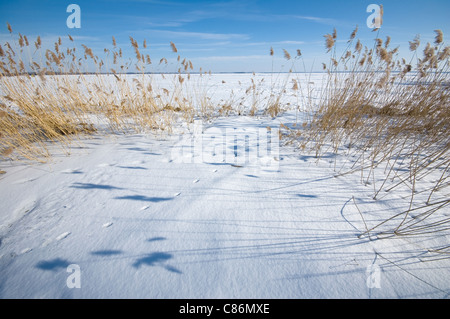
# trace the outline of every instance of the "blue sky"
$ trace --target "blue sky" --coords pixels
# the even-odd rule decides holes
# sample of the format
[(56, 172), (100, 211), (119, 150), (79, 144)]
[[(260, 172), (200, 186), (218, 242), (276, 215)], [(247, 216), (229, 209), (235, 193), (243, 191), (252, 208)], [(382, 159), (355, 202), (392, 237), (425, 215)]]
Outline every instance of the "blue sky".
[[(342, 1), (320, 0), (313, 1), (215, 0), (182, 1), (178, 0), (103, 0), (91, 1), (73, 0), (69, 1), (57, 0), (24, 0), (6, 1), (0, 0), (0, 44), (11, 39), (5, 23), (10, 22), (15, 34), (21, 33), (34, 40), (38, 34), (49, 47), (61, 35), (65, 40), (68, 34), (75, 38), (76, 43), (89, 45), (99, 57), (105, 48), (112, 48), (111, 37), (115, 37), (119, 46), (132, 57), (129, 36), (133, 36), (141, 45), (145, 38), (149, 47), (141, 52), (150, 55), (154, 63), (154, 70), (158, 69), (157, 63), (162, 56), (170, 60), (169, 70), (178, 55), (172, 52), (169, 45), (170, 41), (175, 43), (181, 56), (192, 60), (195, 68), (217, 72), (254, 72), (271, 71), (274, 61), (274, 71), (286, 71), (292, 65), (283, 58), (283, 48), (295, 56), (297, 49), (301, 49), (307, 71), (320, 69), (321, 63), (328, 61), (324, 44), (324, 35), (336, 28), (342, 49), (355, 26), (359, 27), (358, 37), (364, 44), (371, 45), (375, 35), (365, 24), (370, 14), (365, 10), (369, 4), (383, 4), (384, 10), (383, 25), (378, 36), (384, 38), (388, 35), (392, 37), (392, 46), (400, 45), (401, 53), (408, 55), (408, 42), (417, 34), (421, 35), (422, 43), (433, 42), (435, 29), (442, 29), (445, 39), (450, 33), (449, 18), (450, 0), (389, 0), (377, 2), (373, 0), (364, 1), (360, 0)], [(71, 29), (66, 26), (67, 16), (66, 8), (71, 2), (81, 7), (81, 29)], [(275, 51), (275, 58), (270, 57), (269, 51), (272, 46)], [(302, 63), (296, 67), (296, 71), (304, 71)]]

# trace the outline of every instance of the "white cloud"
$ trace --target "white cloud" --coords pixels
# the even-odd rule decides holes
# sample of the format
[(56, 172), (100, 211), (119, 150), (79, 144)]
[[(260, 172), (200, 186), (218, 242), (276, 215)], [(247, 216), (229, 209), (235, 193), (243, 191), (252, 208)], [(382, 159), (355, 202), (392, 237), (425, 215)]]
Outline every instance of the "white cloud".
[(245, 43), (242, 45), (253, 46), (260, 46), (258, 45), (264, 46), (268, 46), (287, 45), (302, 45), (306, 43), (303, 41), (286, 40), (284, 41), (277, 41), (271, 42), (267, 41), (261, 42), (253, 42)]
[(335, 25), (337, 22), (337, 20), (329, 18), (318, 17), (310, 16), (303, 16), (293, 15), (295, 16), (291, 16), (291, 17), (296, 19), (313, 21), (318, 23), (330, 25)]
[(196, 58), (196, 60), (213, 61), (236, 61), (251, 60), (255, 60), (268, 59), (268, 55), (242, 55), (240, 56), (216, 56), (200, 57)]
[(147, 30), (154, 34), (165, 36), (172, 38), (195, 38), (205, 40), (230, 40), (234, 39), (243, 40), (248, 40), (249, 36), (245, 34), (221, 33), (216, 33), (194, 32), (180, 31), (158, 30)]
[(148, 22), (147, 24), (153, 27), (178, 27), (184, 25), (180, 22), (168, 22), (160, 23)]

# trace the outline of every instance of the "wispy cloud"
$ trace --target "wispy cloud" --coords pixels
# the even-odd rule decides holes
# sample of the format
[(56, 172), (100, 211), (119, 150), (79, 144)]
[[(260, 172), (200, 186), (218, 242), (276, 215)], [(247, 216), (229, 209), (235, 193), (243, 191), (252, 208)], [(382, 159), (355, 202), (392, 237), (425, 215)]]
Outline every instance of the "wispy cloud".
[(196, 60), (209, 61), (215, 61), (213, 62), (222, 61), (236, 61), (251, 60), (251, 61), (263, 59), (268, 59), (268, 55), (240, 55), (238, 56), (214, 56), (200, 57), (196, 58)]
[(147, 30), (150, 34), (164, 36), (172, 38), (195, 38), (205, 40), (219, 40), (223, 41), (228, 40), (248, 40), (250, 37), (246, 34), (224, 33), (216, 33), (198, 32), (178, 31), (164, 30), (160, 30), (150, 29), (152, 30)]
[(292, 15), (290, 16), (286, 16), (294, 19), (311, 21), (322, 24), (331, 25), (336, 25), (338, 22), (338, 20), (330, 18), (319, 17), (311, 16), (304, 16), (296, 15)]
[(275, 46), (280, 45), (302, 45), (306, 43), (303, 41), (285, 40), (287, 41), (277, 41), (271, 42), (267, 41), (261, 42), (251, 42), (243, 44), (243, 45), (250, 46), (264, 46), (271, 45)]
[(155, 27), (179, 27), (183, 25), (184, 24), (180, 21), (174, 21), (172, 22), (168, 22), (158, 23), (150, 22), (146, 23), (150, 26)]
[(157, 5), (172, 6), (178, 6), (185, 5), (187, 4), (183, 2), (160, 0), (107, 0), (110, 2), (116, 1), (117, 2), (125, 2), (123, 3), (131, 2), (144, 3)]

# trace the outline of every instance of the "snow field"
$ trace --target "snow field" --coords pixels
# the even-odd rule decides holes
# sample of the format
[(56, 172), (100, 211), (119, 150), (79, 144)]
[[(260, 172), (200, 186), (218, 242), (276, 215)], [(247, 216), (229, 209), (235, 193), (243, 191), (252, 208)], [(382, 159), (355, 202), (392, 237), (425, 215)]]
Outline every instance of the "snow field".
[[(300, 113), (292, 109), (280, 118), (232, 116), (204, 122), (200, 133), (189, 127), (183, 135), (168, 136), (148, 134), (92, 136), (71, 147), (71, 156), (56, 153), (50, 162), (43, 164), (1, 163), (0, 169), (8, 172), (0, 176), (0, 297), (8, 298), (449, 298), (449, 261), (443, 254), (432, 250), (448, 245), (448, 233), (386, 238), (375, 235), (358, 237), (369, 227), (377, 225), (403, 207), (402, 192), (373, 200), (373, 188), (362, 183), (359, 174), (336, 176), (335, 168), (349, 164), (341, 156), (330, 154), (318, 160), (312, 155), (281, 144), (273, 153), (258, 153), (259, 161), (236, 162), (234, 157), (220, 157), (223, 148), (232, 155), (243, 149), (265, 150), (264, 140), (248, 138), (246, 148), (240, 144), (242, 135), (223, 144), (219, 134), (229, 128), (245, 134), (279, 127), (280, 123), (293, 122)], [(81, 288), (70, 288), (67, 284), (69, 265), (79, 265)], [(200, 159), (195, 151), (195, 139), (201, 137), (208, 153)], [(230, 86), (235, 84), (239, 75), (224, 75), (225, 82)], [(448, 216), (448, 207), (441, 213)]]

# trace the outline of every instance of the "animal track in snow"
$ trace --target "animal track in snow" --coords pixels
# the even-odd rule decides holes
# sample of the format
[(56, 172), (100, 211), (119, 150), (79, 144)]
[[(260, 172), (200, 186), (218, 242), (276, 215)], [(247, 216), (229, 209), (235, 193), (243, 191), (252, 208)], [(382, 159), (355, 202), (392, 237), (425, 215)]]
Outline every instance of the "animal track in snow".
[(59, 241), (64, 239), (68, 237), (71, 233), (72, 232), (64, 232), (58, 236), (53, 240), (52, 238), (48, 238), (45, 240), (44, 241), (41, 246), (44, 247), (46, 247), (51, 244), (54, 240)]
[(28, 247), (24, 249), (19, 253), (21, 254), (25, 254), (31, 251), (33, 251), (31, 250), (33, 249)]
[(58, 241), (64, 239), (72, 233), (69, 232), (65, 232), (56, 237), (57, 242)]
[(25, 179), (20, 179), (13, 182), (11, 183), (14, 184), (22, 184), (35, 181), (38, 178), (23, 178)]
[(18, 220), (34, 210), (37, 206), (37, 200), (33, 199), (29, 199), (24, 201), (23, 201), (14, 212), (13, 214), (14, 218), (14, 220)]

